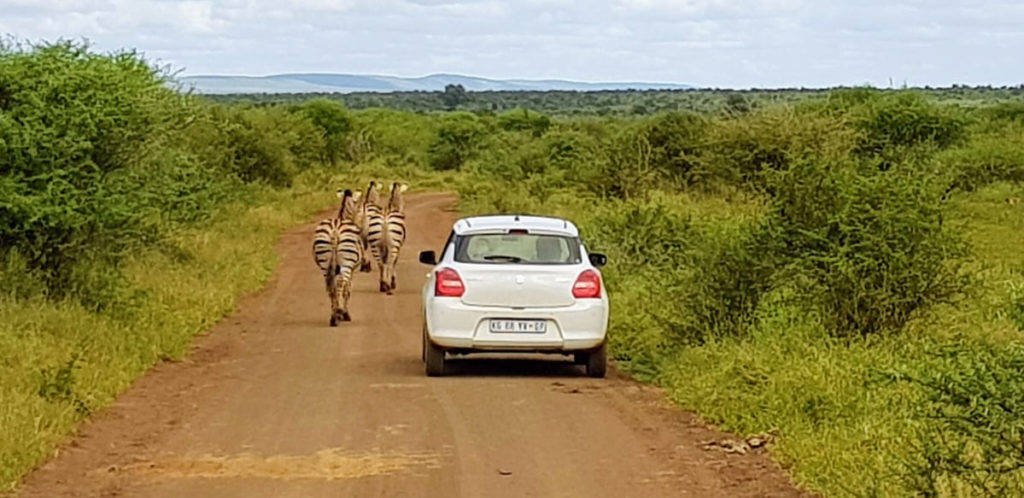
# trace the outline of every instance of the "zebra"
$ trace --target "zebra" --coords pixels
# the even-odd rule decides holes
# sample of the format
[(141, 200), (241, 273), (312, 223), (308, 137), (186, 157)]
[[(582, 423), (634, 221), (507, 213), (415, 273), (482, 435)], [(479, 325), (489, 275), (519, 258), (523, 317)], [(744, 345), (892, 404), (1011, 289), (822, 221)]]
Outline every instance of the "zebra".
[[(358, 203), (361, 193), (346, 189), (338, 192), (341, 202), (337, 218), (324, 219), (316, 225), (313, 247), (314, 260), (323, 273), (327, 289), (331, 302), (331, 313), (330, 324), (333, 328), (340, 321), (352, 321), (347, 305), (351, 294), (351, 282), (354, 270), (363, 259), (363, 247), (360, 228), (354, 221)], [(339, 291), (341, 299), (339, 304)]]
[(381, 290), (391, 295), (397, 287), (395, 273), (395, 269), (400, 251), (406, 239), (406, 223), (404, 210), (405, 206), (403, 193), (408, 189), (408, 185), (396, 182), (391, 185), (390, 197), (383, 219), (383, 228), (380, 243), (381, 260), (383, 264), (381, 270)]
[(372, 262), (375, 258), (379, 266), (381, 262), (379, 251), (379, 235), (381, 231), (382, 219), (380, 196), (381, 184), (371, 181), (359, 207), (357, 222), (360, 226), (364, 250), (363, 261), (361, 265), (361, 272), (372, 272)]

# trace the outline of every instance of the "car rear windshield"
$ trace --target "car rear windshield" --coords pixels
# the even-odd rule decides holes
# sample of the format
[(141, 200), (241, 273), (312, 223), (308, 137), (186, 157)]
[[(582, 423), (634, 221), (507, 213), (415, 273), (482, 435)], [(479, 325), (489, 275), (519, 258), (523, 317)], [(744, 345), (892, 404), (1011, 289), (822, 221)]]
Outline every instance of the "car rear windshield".
[(516, 233), (514, 234), (480, 234), (460, 236), (456, 238), (455, 249), (455, 261), (463, 263), (496, 264), (540, 264), (544, 265), (577, 264), (581, 262), (579, 238), (542, 234)]

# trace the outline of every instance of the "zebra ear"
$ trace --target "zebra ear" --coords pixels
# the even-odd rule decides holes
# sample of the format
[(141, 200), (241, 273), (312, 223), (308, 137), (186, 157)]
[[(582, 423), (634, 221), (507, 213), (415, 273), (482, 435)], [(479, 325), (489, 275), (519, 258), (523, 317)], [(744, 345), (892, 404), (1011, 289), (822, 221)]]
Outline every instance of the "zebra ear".
[(375, 190), (380, 191), (382, 190), (383, 186), (381, 183), (375, 183), (374, 186)]
[(399, 188), (399, 192), (405, 193), (404, 192), (407, 190), (409, 186), (406, 184), (402, 184)]
[(344, 189), (338, 189), (337, 192), (337, 197), (339, 198), (343, 198), (345, 194), (344, 193)]
[(361, 197), (363, 192), (357, 191), (352, 194), (352, 200), (354, 201), (358, 201)]

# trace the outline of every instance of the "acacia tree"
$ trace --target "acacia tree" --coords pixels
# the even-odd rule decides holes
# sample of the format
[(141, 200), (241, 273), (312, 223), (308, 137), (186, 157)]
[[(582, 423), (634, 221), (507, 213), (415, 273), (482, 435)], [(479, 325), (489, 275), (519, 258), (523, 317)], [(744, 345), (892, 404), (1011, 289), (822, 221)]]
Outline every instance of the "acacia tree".
[(455, 110), (457, 108), (468, 100), (468, 96), (464, 87), (460, 84), (449, 84), (445, 86), (444, 92), (442, 95), (442, 101), (449, 111)]

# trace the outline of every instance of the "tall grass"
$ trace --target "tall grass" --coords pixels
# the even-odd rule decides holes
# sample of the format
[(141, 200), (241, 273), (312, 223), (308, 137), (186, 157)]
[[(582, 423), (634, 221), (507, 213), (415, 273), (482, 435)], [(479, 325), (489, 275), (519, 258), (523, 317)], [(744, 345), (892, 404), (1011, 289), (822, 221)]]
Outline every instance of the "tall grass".
[(268, 191), (259, 194), (256, 203), (228, 205), (203, 228), (183, 230), (168, 241), (181, 248), (183, 253), (174, 255), (154, 251), (127, 258), (122, 264), (130, 299), (111, 312), (99, 314), (71, 299), (57, 300), (0, 298), (0, 388), (0, 427), (0, 489), (11, 489), (23, 472), (47, 456), (66, 436), (83, 417), (104, 406), (155, 362), (182, 358), (191, 339), (233, 310), (238, 296), (258, 289), (268, 278), (275, 265), (274, 243), (282, 229), (305, 220), (331, 200), (328, 195), (296, 195)]

